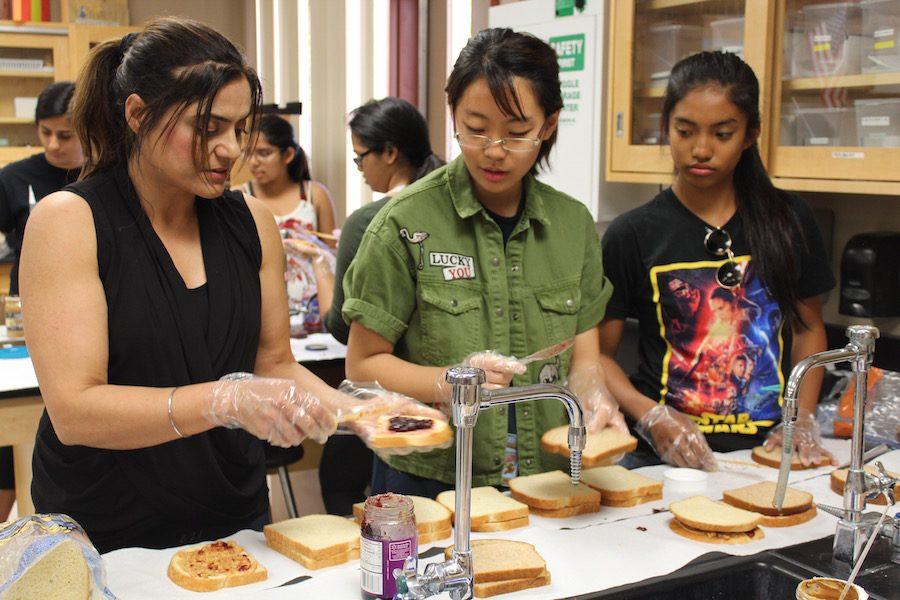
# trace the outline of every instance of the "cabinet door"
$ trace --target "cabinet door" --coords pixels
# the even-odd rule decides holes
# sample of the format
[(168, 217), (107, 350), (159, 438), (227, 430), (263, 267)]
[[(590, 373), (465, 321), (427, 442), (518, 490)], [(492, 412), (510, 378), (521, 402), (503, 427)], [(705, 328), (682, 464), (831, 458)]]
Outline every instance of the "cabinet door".
[[(773, 0), (614, 0), (610, 5), (610, 44), (608, 71), (607, 142), (606, 178), (611, 181), (666, 183), (672, 180), (672, 163), (660, 123), (660, 111), (669, 72), (678, 60), (702, 50), (722, 50), (740, 53), (753, 69), (760, 81), (763, 115), (768, 114), (769, 78), (773, 36), (771, 24), (775, 9)], [(767, 129), (763, 128), (760, 149), (768, 148)]]
[(796, 189), (900, 194), (900, 68), (900, 0), (850, 0), (824, 3), (811, 0), (779, 0), (776, 13), (777, 49), (775, 71), (778, 75), (773, 87), (773, 130), (770, 171), (779, 186)]

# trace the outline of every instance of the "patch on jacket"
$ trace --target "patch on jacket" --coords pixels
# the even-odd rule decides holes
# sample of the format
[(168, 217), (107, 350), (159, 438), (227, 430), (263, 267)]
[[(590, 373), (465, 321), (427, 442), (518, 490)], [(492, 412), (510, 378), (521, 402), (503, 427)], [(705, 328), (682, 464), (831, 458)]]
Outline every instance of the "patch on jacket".
[(449, 281), (463, 279), (475, 279), (475, 274), (474, 257), (467, 256), (453, 253), (431, 252), (429, 255), (429, 266), (442, 268), (443, 276), (445, 281)]

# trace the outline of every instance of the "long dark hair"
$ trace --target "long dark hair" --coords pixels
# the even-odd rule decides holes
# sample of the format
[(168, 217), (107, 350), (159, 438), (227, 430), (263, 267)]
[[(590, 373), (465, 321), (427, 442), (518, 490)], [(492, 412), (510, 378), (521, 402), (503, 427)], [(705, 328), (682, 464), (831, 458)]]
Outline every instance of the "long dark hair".
[[(746, 230), (753, 261), (751, 266), (777, 302), (788, 322), (805, 326), (797, 311), (799, 273), (795, 258), (795, 242), (805, 243), (801, 227), (785, 193), (773, 185), (762, 163), (757, 143), (753, 142), (742, 154), (734, 171), (733, 179), (738, 213)], [(747, 135), (761, 127), (759, 107), (759, 83), (751, 68), (735, 54), (724, 52), (702, 52), (681, 60), (672, 68), (663, 103), (661, 124), (663, 132), (668, 132), (670, 116), (676, 104), (694, 89), (711, 84), (719, 86), (727, 93), (729, 100), (747, 117)]]
[(292, 181), (299, 183), (310, 181), (311, 175), (308, 160), (304, 151), (297, 142), (294, 136), (294, 130), (291, 124), (287, 120), (276, 115), (264, 115), (260, 121), (259, 132), (269, 144), (278, 148), (283, 155), (291, 147), (294, 151), (294, 157), (287, 166), (288, 175)]
[(396, 97), (387, 97), (380, 100), (371, 100), (351, 112), (349, 126), (352, 133), (370, 150), (381, 152), (389, 147), (396, 148), (403, 159), (415, 169), (410, 184), (431, 171), (443, 165), (444, 161), (432, 153), (427, 123), (417, 108), (406, 100)]
[[(494, 100), (502, 112), (510, 116), (521, 117), (523, 110), (514, 85), (514, 77), (520, 77), (529, 81), (546, 118), (563, 108), (557, 53), (545, 42), (530, 34), (517, 32), (507, 28), (484, 29), (470, 39), (456, 60), (445, 89), (450, 107), (453, 112), (465, 91), (477, 78), (484, 77)], [(531, 173), (536, 174), (541, 163), (548, 164), (548, 157), (557, 138), (558, 128), (541, 146)], [(510, 97), (514, 105), (510, 105)]]
[(75, 84), (70, 81), (60, 81), (51, 84), (42, 90), (38, 97), (35, 112), (35, 121), (36, 123), (44, 119), (65, 115), (70, 113), (70, 105), (75, 89)]
[[(201, 23), (181, 18), (160, 18), (149, 23), (141, 32), (99, 44), (93, 49), (79, 75), (72, 107), (73, 122), (84, 147), (85, 164), (81, 174), (82, 179), (96, 172), (123, 165), (138, 151), (145, 138), (161, 121), (170, 107), (177, 107), (164, 126), (163, 133), (169, 132), (190, 104), (196, 103), (197, 129), (194, 139), (197, 170), (208, 169), (208, 134), (212, 105), (216, 95), (226, 85), (242, 77), (249, 83), (251, 97), (250, 127), (255, 127), (262, 95), (258, 77), (237, 48), (221, 34)], [(138, 94), (145, 104), (137, 134), (127, 125), (124, 115), (124, 102), (132, 93)], [(252, 145), (255, 133), (251, 130), (248, 142)]]

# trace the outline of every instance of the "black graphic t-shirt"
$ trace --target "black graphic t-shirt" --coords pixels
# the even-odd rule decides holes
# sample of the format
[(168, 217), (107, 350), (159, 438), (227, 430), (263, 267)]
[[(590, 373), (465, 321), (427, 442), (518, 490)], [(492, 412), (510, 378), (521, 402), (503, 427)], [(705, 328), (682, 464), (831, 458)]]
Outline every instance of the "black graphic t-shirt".
[[(741, 285), (732, 291), (717, 284), (715, 273), (728, 258), (712, 256), (704, 247), (704, 237), (711, 228), (681, 203), (669, 188), (648, 203), (622, 215), (611, 224), (603, 239), (604, 269), (615, 288), (605, 314), (613, 318), (637, 317), (640, 325), (639, 368), (631, 379), (640, 392), (695, 418), (714, 450), (725, 451), (754, 446), (780, 420), (783, 386), (790, 369), (790, 329), (774, 299), (756, 275), (740, 216), (736, 214), (724, 227), (732, 239), (732, 251), (744, 274)], [(786, 196), (797, 217), (804, 237), (793, 245), (800, 278), (797, 283), (800, 298), (814, 297), (832, 289), (836, 283), (826, 260), (822, 239), (809, 207), (798, 196)]]

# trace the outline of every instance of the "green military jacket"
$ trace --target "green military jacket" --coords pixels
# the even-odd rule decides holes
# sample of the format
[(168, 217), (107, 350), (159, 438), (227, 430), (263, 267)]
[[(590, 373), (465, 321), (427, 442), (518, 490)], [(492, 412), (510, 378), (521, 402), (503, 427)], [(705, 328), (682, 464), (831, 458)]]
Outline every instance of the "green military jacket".
[[(591, 329), (600, 321), (613, 288), (603, 274), (599, 240), (590, 213), (583, 204), (529, 176), (524, 179), (524, 213), (505, 247), (501, 231), (475, 197), (466, 166), (461, 157), (397, 194), (378, 214), (366, 230), (358, 254), (345, 275), (343, 317), (348, 323), (356, 321), (393, 343), (395, 356), (419, 365), (448, 366), (460, 363), (468, 354), (491, 349), (518, 358)], [(540, 450), (540, 436), (547, 430), (567, 422), (562, 404), (552, 399), (515, 404), (519, 473), (526, 475), (565, 467), (563, 458)], [(497, 407), (480, 413), (474, 434), (473, 485), (500, 485), (509, 422), (505, 407)], [(388, 462), (394, 469), (452, 484), (455, 473), (454, 448), (391, 458)], [(526, 374), (514, 378), (513, 385), (562, 381), (566, 376), (572, 350), (559, 357), (530, 365)]]

